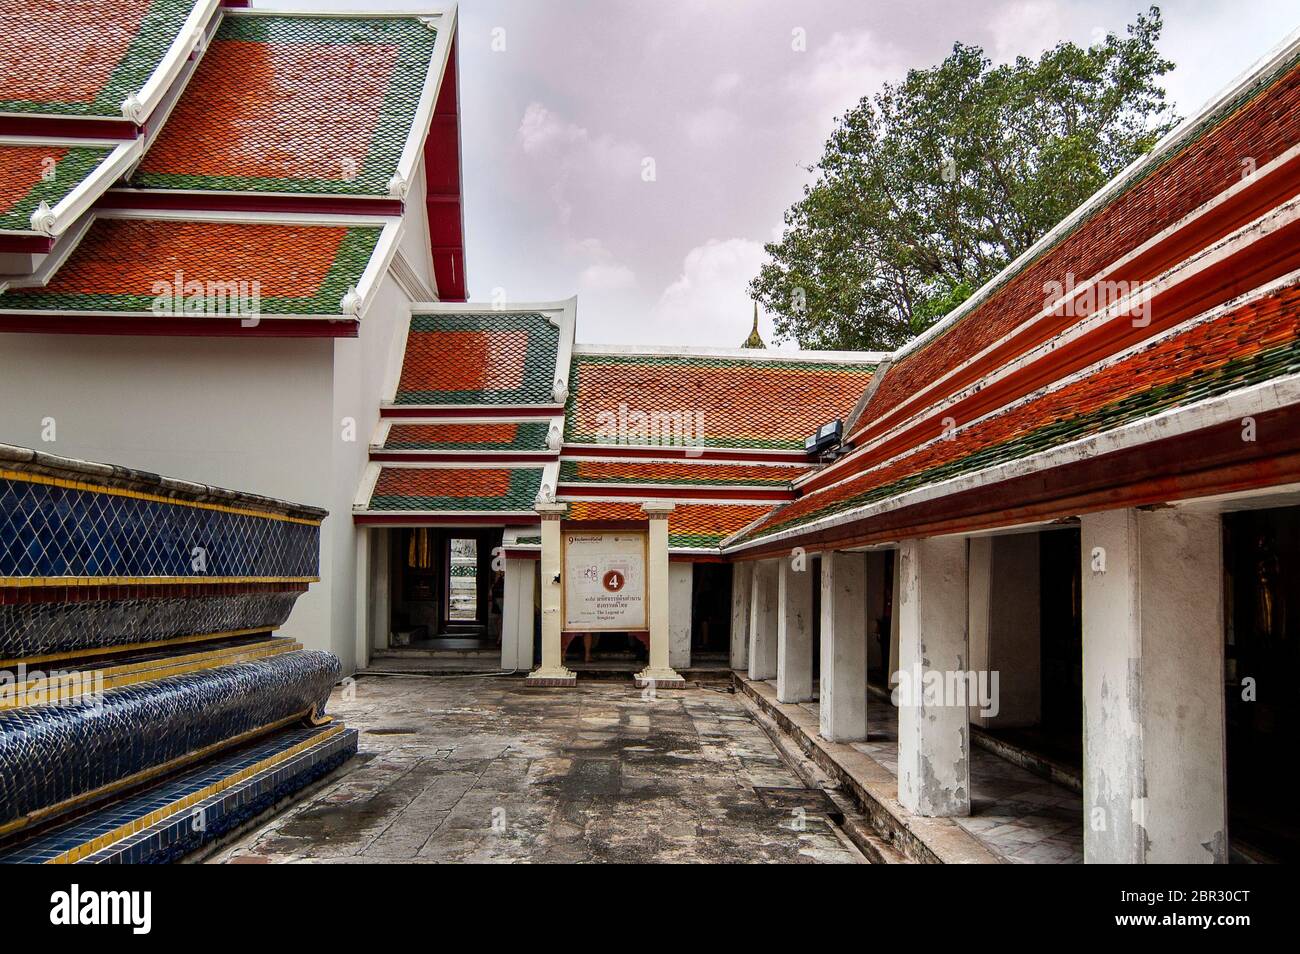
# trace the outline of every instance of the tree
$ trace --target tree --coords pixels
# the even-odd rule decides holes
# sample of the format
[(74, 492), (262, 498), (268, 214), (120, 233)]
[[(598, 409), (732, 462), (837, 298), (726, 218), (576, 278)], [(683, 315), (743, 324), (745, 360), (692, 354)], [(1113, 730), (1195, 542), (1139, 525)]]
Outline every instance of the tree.
[(1014, 63), (995, 66), (980, 47), (959, 44), (937, 67), (910, 71), (899, 85), (887, 85), (839, 118), (802, 198), (786, 212), (783, 238), (764, 247), (770, 257), (751, 284), (751, 294), (775, 315), (777, 336), (809, 348), (894, 349), (957, 306), (1123, 168), (1150, 149), (1176, 122), (1158, 80), (1174, 66), (1155, 49), (1163, 26), (1160, 10), (1153, 6), (1119, 36), (1113, 33), (1088, 49), (1064, 41), (1034, 61), (1020, 56)]

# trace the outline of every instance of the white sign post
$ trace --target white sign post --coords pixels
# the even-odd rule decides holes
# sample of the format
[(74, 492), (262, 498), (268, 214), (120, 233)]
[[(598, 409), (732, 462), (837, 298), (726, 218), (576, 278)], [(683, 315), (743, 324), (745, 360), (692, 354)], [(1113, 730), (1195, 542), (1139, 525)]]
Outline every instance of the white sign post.
[(564, 537), (564, 630), (572, 632), (643, 631), (647, 630), (646, 586), (647, 535), (643, 532), (565, 532)]

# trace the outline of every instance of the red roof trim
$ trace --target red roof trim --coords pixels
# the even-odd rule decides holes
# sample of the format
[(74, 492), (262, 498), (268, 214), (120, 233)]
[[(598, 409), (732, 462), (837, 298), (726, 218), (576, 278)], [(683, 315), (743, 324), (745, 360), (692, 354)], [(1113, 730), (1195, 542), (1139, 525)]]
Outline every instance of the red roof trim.
[(811, 470), (812, 466), (803, 450), (784, 451), (716, 448), (694, 449), (665, 447), (649, 448), (635, 448), (616, 445), (584, 444), (564, 444), (561, 455), (566, 458), (609, 458), (728, 461), (737, 462), (770, 462), (788, 464), (806, 464)]
[(106, 335), (301, 338), (354, 338), (358, 336), (359, 323), (354, 320), (329, 321), (312, 319), (294, 320), (263, 319), (255, 326), (245, 327), (233, 319), (133, 318), (82, 316), (54, 316), (39, 314), (0, 314), (0, 333), (20, 333)]
[(479, 406), (475, 405), (437, 406), (404, 405), (380, 407), (380, 418), (470, 418), (557, 417), (563, 414), (563, 408), (559, 406), (531, 405), (507, 406)]
[(417, 513), (409, 514), (394, 513), (382, 514), (369, 513), (353, 515), (354, 525), (376, 525), (433, 527), (481, 526), (509, 526), (540, 524), (540, 517), (536, 514), (502, 512), (503, 513), (469, 515), (453, 517), (426, 516)]
[[(926, 413), (906, 429), (892, 431), (883, 442), (855, 457), (853, 463), (808, 480), (800, 489), (806, 493), (857, 474), (897, 456), (943, 433), (942, 418), (968, 422), (1179, 324), (1300, 267), (1300, 221), (1256, 240), (1236, 253), (1152, 299), (1149, 325), (1137, 327), (1122, 318), (1104, 323), (1086, 335), (1058, 347), (1050, 356), (1028, 365), (954, 403)], [(998, 350), (989, 357), (996, 361), (1010, 360)], [(1051, 328), (1041, 327), (1037, 333), (1050, 336)], [(881, 420), (893, 420), (892, 411)]]
[(0, 135), (9, 136), (132, 140), (141, 135), (143, 130), (132, 121), (124, 119), (73, 117), (0, 115)]
[(737, 487), (679, 486), (656, 484), (636, 485), (632, 484), (606, 485), (591, 483), (561, 484), (557, 488), (557, 495), (565, 497), (580, 497), (586, 499), (602, 497), (631, 497), (639, 499), (694, 499), (752, 501), (780, 503), (796, 499), (795, 493), (791, 491)]
[(480, 452), (398, 451), (375, 449), (370, 452), (370, 459), (376, 461), (403, 462), (431, 462), (518, 463), (528, 463), (540, 465), (553, 462), (558, 459), (558, 454), (545, 452), (524, 453), (520, 452)]
[(0, 253), (39, 254), (47, 254), (52, 250), (55, 243), (55, 238), (39, 235), (0, 235)]
[(423, 153), (425, 170), (426, 204), (433, 269), (439, 300), (447, 302), (465, 302), (468, 296), (464, 254), (464, 234), (458, 82), (458, 39), (453, 37)]
[[(890, 542), (914, 537), (975, 532), (1105, 510), (1153, 505), (1252, 490), (1300, 482), (1300, 406), (1290, 406), (1256, 416), (1258, 426), (1277, 436), (1264, 445), (1241, 440), (1241, 424), (1235, 420), (1166, 439), (1082, 460), (1066, 465), (871, 516), (831, 528), (788, 537), (735, 555), (737, 559), (749, 560), (788, 552), (792, 546), (823, 550)], [(1133, 481), (1133, 475), (1160, 474)]]
[(95, 205), (102, 209), (216, 211), (263, 213), (302, 213), (401, 216), (404, 208), (402, 200), (365, 197), (322, 196), (282, 196), (219, 192), (188, 192), (116, 188), (105, 193)]

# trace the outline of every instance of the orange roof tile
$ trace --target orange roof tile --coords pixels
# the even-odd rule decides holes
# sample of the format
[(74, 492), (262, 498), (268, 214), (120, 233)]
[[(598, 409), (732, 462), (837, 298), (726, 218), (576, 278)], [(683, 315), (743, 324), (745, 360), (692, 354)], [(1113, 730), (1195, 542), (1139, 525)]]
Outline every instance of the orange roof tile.
[(150, 311), (159, 294), (180, 295), (175, 287), (178, 274), (185, 284), (240, 285), (257, 294), (260, 311), (269, 314), (339, 314), (341, 298), (358, 282), (376, 246), (380, 228), (287, 224), (263, 224), (123, 218), (102, 218), (95, 221), (80, 244), (45, 287), (11, 289), (0, 298), (0, 309), (49, 309), (67, 311)]
[(427, 514), (477, 512), (525, 512), (532, 511), (541, 480), (542, 468), (440, 467), (382, 467), (367, 508), (372, 511), (407, 511)]
[[(668, 517), (669, 543), (671, 547), (682, 549), (714, 549), (722, 539), (738, 531), (771, 510), (771, 505), (755, 504), (716, 504), (692, 503), (677, 505)], [(638, 503), (575, 500), (570, 503), (567, 519), (576, 522), (619, 521), (642, 521), (647, 518)]]
[(375, 195), (384, 196), (412, 131), (425, 80), (431, 68), (436, 32), (414, 17), (338, 18), (233, 15), (226, 18), (166, 124), (131, 180), (139, 187)]
[(657, 356), (585, 353), (573, 356), (570, 378), (571, 395), (566, 414), (566, 441), (577, 443), (733, 447), (802, 448), (804, 439), (821, 425), (850, 413), (871, 379), (875, 364), (743, 359), (706, 356)]
[(1151, 343), (1128, 356), (1036, 398), (1008, 407), (955, 432), (952, 439), (932, 440), (873, 466), (865, 456), (838, 482), (781, 507), (745, 537), (751, 539), (776, 530), (796, 526), (943, 480), (1029, 455), (1185, 405), (1285, 375), (1300, 373), (1300, 287), (1293, 286)]
[(452, 314), (417, 314), (412, 317), (395, 403), (410, 405), (519, 405), (552, 403), (559, 332), (544, 315), (532, 313)]
[(139, 91), (157, 68), (196, 4), (196, 0), (7, 0), (0, 10), (0, 112), (121, 117), (122, 100)]
[(808, 466), (761, 465), (675, 461), (631, 460), (607, 461), (578, 459), (562, 461), (560, 479), (562, 483), (649, 484), (685, 484), (707, 486), (753, 486), (788, 487), (792, 481), (808, 471)]
[(1141, 170), (1118, 197), (1100, 207), (949, 328), (891, 365), (866, 409), (856, 433), (915, 393), (1014, 329), (1043, 308), (1047, 282), (1065, 282), (1068, 274), (1084, 280), (1243, 179), (1243, 143), (1249, 143), (1248, 155), (1255, 167), (1264, 165), (1300, 141), (1300, 65), (1292, 64), (1256, 85), (1204, 123), (1200, 134), (1152, 168)]

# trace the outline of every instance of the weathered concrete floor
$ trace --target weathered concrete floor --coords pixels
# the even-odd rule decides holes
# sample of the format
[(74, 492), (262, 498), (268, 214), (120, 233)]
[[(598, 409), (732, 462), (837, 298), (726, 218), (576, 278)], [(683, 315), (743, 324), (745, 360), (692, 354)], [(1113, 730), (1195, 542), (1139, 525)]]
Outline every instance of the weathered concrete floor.
[[(1083, 863), (1083, 809), (1081, 796), (1056, 783), (1037, 776), (984, 749), (974, 746), (971, 751), (972, 815), (952, 819), (996, 855), (1011, 863)], [(897, 710), (888, 703), (871, 696), (868, 704), (871, 741), (850, 743), (897, 776)], [(806, 710), (817, 716), (817, 701), (802, 704)], [(767, 682), (775, 691), (775, 681)]]
[(729, 693), (704, 689), (664, 692), (649, 700), (629, 684), (607, 681), (581, 683), (577, 690), (529, 689), (514, 678), (373, 677), (358, 679), (351, 701), (336, 689), (330, 713), (362, 731), (359, 756), (349, 770), (294, 807), (213, 856), (217, 862), (740, 862), (853, 863), (863, 859), (820, 814), (827, 807), (818, 792), (808, 793), (759, 727)]

